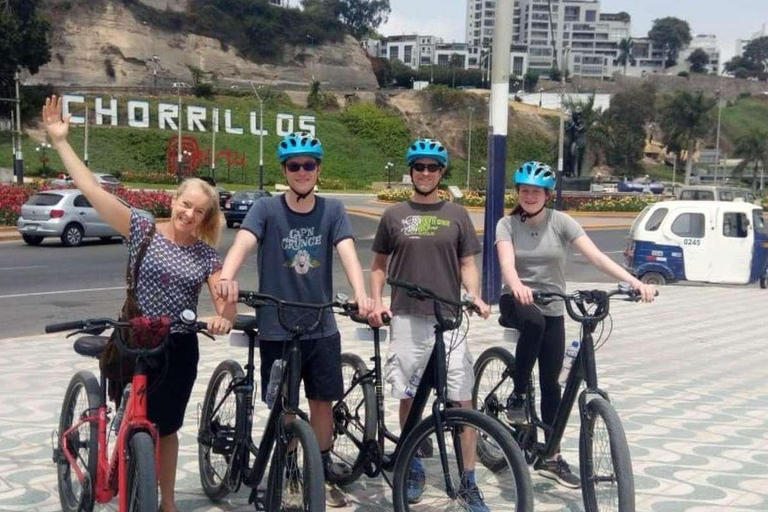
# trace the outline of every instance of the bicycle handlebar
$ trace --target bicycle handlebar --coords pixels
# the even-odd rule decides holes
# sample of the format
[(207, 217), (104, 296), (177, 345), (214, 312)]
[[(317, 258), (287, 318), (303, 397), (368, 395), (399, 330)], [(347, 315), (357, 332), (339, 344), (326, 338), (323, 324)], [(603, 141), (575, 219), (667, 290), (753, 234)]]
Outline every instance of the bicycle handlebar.
[(66, 331), (76, 330), (80, 330), (84, 328), (86, 324), (86, 322), (82, 320), (74, 321), (53, 324), (45, 325), (45, 333), (54, 333)]
[[(335, 300), (330, 302), (318, 304), (289, 301), (282, 300), (274, 296), (253, 291), (240, 291), (238, 297), (238, 301), (245, 304), (250, 307), (257, 309), (264, 307), (277, 307), (277, 312), (278, 320), (282, 327), (296, 337), (314, 332), (321, 325), (323, 312), (328, 309), (339, 308), (346, 312), (350, 312), (356, 310), (357, 306), (342, 300)], [(283, 311), (288, 308), (305, 309), (317, 311), (316, 317), (314, 323), (307, 327), (297, 324), (291, 325), (283, 316)]]
[[(622, 295), (628, 298), (622, 300), (632, 302), (639, 302), (641, 299), (641, 293), (636, 290), (620, 284), (618, 288), (610, 291), (596, 290), (577, 290), (568, 294), (550, 291), (533, 291), (534, 301), (543, 304), (548, 304), (555, 300), (563, 300), (567, 311), (570, 317), (574, 320), (581, 323), (588, 320), (596, 321), (598, 322), (607, 317), (610, 307), (610, 299), (618, 295)], [(584, 304), (594, 304), (599, 305), (596, 313), (591, 315), (587, 313)], [(575, 303), (581, 313), (577, 313), (573, 307)], [(658, 290), (654, 293), (658, 297)]]
[(405, 289), (408, 296), (420, 300), (424, 300), (429, 299), (434, 301), (434, 312), (439, 324), (446, 330), (450, 330), (458, 328), (461, 324), (462, 320), (462, 314), (457, 315), (457, 320), (447, 322), (443, 316), (439, 306), (439, 303), (454, 307), (460, 310), (466, 309), (474, 312), (480, 314), (480, 309), (474, 302), (474, 298), (471, 297), (460, 301), (458, 301), (440, 296), (428, 289), (409, 282), (396, 279), (388, 278), (387, 281), (390, 286), (397, 287)]

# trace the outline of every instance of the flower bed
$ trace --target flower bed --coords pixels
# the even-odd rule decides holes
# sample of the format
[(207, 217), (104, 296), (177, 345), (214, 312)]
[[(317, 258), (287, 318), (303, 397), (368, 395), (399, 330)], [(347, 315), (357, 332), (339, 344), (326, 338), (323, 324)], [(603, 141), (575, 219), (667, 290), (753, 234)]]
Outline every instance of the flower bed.
[[(639, 194), (631, 196), (608, 196), (596, 198), (581, 196), (563, 196), (564, 210), (590, 212), (639, 212), (648, 205), (668, 198), (660, 196)], [(398, 202), (406, 200), (412, 196), (412, 189), (390, 189), (379, 192), (378, 199), (387, 202)], [(485, 207), (485, 196), (475, 191), (463, 191), (463, 205), (470, 207)], [(504, 208), (513, 208), (518, 202), (517, 194), (509, 193), (504, 196)], [(442, 199), (449, 200), (449, 194), (441, 189), (440, 194)]]
[[(0, 184), (0, 226), (12, 226), (16, 224), (21, 211), (21, 206), (35, 193), (55, 188), (60, 189), (64, 187), (54, 187), (46, 183), (35, 183), (23, 186), (8, 184)], [(172, 195), (166, 192), (154, 191), (140, 191), (128, 190), (121, 186), (115, 193), (133, 207), (148, 211), (157, 218), (170, 216)]]

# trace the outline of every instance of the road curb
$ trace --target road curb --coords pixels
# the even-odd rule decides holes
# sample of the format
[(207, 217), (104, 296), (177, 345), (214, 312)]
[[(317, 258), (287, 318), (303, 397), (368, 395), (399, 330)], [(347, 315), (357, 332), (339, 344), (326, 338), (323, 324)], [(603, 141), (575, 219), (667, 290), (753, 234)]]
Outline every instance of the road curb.
[[(22, 239), (22, 237), (18, 230), (17, 226), (4, 226), (0, 228), (0, 243), (4, 242), (17, 241)], [(160, 218), (155, 220), (158, 223), (164, 223), (168, 222), (171, 218)], [(56, 238), (54, 237), (47, 237), (50, 238)]]

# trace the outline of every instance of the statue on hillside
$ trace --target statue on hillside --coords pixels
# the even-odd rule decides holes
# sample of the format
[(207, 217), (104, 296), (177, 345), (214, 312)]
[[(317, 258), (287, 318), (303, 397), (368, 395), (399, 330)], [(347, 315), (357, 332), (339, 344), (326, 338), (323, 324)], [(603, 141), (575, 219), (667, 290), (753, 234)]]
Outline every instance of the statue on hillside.
[(582, 170), (585, 150), (587, 145), (586, 130), (582, 111), (580, 107), (576, 107), (572, 112), (571, 119), (566, 122), (565, 129), (567, 140), (564, 165), (564, 175), (568, 177), (580, 177)]

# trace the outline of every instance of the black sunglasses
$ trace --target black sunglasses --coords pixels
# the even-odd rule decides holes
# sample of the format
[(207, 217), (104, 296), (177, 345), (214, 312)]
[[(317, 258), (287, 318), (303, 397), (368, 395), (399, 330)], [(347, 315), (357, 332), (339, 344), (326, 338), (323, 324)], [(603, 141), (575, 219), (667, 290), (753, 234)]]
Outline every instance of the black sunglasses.
[(312, 172), (316, 170), (319, 165), (315, 162), (311, 162), (297, 163), (293, 162), (285, 164), (286, 169), (290, 172), (294, 173), (300, 171), (302, 168), (308, 172)]
[(443, 169), (443, 165), (433, 163), (429, 164), (419, 163), (415, 163), (411, 165), (411, 169), (418, 172), (422, 172), (426, 170), (430, 173), (434, 173), (438, 172)]

